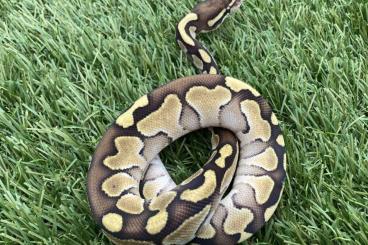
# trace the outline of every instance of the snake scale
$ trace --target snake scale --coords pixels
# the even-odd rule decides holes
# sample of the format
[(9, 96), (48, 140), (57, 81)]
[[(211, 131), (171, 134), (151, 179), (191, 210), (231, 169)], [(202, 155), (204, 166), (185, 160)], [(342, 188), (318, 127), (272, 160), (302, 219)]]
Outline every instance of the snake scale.
[[(259, 92), (249, 85), (237, 79), (221, 75), (215, 60), (204, 46), (196, 40), (196, 34), (216, 29), (230, 13), (239, 8), (242, 0), (207, 0), (196, 5), (177, 25), (177, 42), (202, 74), (182, 78), (169, 82), (137, 100), (129, 109), (118, 117), (107, 130), (94, 153), (88, 173), (88, 197), (93, 217), (110, 239), (117, 244), (215, 244), (230, 245), (246, 240), (267, 222), (274, 212), (281, 197), (286, 171), (286, 156), (283, 136), (277, 119), (271, 108)], [(212, 155), (206, 164), (190, 177), (178, 185), (172, 180), (158, 155), (160, 151), (173, 141), (186, 134), (202, 128), (213, 128), (212, 145)], [(230, 183), (233, 187), (224, 195)]]

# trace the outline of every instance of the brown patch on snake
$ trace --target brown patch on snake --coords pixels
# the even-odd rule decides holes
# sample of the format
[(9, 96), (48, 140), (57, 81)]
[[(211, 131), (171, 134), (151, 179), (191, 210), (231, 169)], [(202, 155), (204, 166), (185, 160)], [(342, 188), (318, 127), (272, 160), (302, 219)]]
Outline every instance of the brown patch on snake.
[(113, 139), (117, 137), (121, 134), (121, 129), (117, 126), (113, 125), (108, 129), (103, 137), (100, 142), (94, 154), (89, 168), (88, 175), (88, 197), (90, 204), (91, 209), (93, 214), (100, 219), (103, 214), (107, 212), (110, 208), (115, 206), (116, 200), (106, 197), (105, 193), (101, 191), (101, 184), (107, 177), (111, 176), (111, 172), (101, 163), (106, 156), (111, 155), (116, 153), (115, 147)]

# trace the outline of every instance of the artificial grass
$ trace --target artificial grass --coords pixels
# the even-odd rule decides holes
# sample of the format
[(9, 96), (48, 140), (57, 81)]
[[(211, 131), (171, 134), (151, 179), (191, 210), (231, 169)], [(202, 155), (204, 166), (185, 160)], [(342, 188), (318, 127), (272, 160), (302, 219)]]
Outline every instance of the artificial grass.
[[(90, 159), (96, 145), (110, 122), (140, 96), (170, 80), (196, 73), (174, 42), (176, 22), (194, 5), (195, 0), (154, 1), (150, 0), (56, 1), (26, 0), (0, 0), (0, 244), (109, 244), (91, 218), (86, 195), (86, 175)], [(282, 124), (288, 151), (288, 176), (283, 197), (276, 214), (263, 229), (250, 239), (250, 244), (368, 244), (368, 40), (368, 4), (366, 0), (313, 0), (309, 1), (293, 0), (267, 1), (247, 0), (236, 15), (229, 18), (217, 32), (200, 36), (215, 55), (223, 73), (246, 81), (258, 89), (273, 107)], [(181, 140), (164, 150), (163, 157), (175, 180), (182, 180), (204, 163), (209, 153), (208, 133), (204, 132)]]

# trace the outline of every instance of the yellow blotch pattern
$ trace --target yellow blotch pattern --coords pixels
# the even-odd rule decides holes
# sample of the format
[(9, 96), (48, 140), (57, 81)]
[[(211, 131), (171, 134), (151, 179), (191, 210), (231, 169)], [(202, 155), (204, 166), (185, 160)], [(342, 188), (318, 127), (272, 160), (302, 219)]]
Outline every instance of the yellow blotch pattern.
[(224, 230), (227, 234), (234, 235), (238, 233), (243, 233), (248, 224), (252, 222), (254, 217), (253, 213), (248, 209), (247, 208), (243, 208), (239, 209), (234, 207), (228, 212), (228, 215), (224, 223)]
[(127, 194), (122, 196), (118, 201), (116, 205), (119, 209), (127, 213), (134, 214), (139, 214), (143, 212), (144, 210), (144, 205), (143, 207), (144, 201), (145, 200), (136, 195), (129, 193)]
[(204, 183), (196, 189), (190, 190), (186, 190), (181, 194), (180, 198), (183, 200), (189, 201), (195, 203), (206, 198), (207, 198), (213, 194), (216, 188), (216, 176), (214, 171), (212, 170), (207, 170), (204, 174), (204, 179), (205, 177)]
[(108, 167), (113, 170), (122, 170), (126, 169), (146, 163), (146, 161), (143, 156), (140, 155), (140, 152), (144, 145), (142, 141), (137, 137), (125, 136), (115, 138), (115, 146), (118, 152), (116, 155), (106, 157), (104, 161), (103, 160), (104, 165)]
[(199, 51), (198, 51), (201, 56), (202, 60), (207, 63), (210, 63), (211, 62), (211, 58), (209, 54), (203, 49), (199, 49)]
[(200, 122), (202, 127), (210, 126), (219, 121), (219, 117), (220, 107), (226, 104), (230, 101), (231, 97), (231, 92), (227, 89), (221, 86), (217, 86), (213, 89), (209, 89), (203, 86), (195, 86), (190, 89), (186, 94), (186, 100), (191, 107), (199, 113), (200, 117)]
[(257, 139), (261, 139), (262, 141), (267, 142), (269, 139), (271, 135), (271, 128), (269, 123), (261, 117), (261, 109), (259, 105), (256, 101), (252, 100), (245, 100), (240, 103), (241, 107), (241, 111), (245, 114), (250, 128), (247, 141), (251, 142)]
[(235, 92), (238, 92), (242, 90), (248, 90), (255, 96), (260, 96), (260, 93), (255, 89), (246, 83), (240, 80), (231, 77), (227, 77), (225, 78), (226, 82), (225, 85)]
[(154, 235), (154, 234), (158, 234), (166, 225), (168, 220), (168, 214), (166, 210), (168, 206), (174, 199), (176, 195), (176, 193), (171, 191), (172, 192), (166, 192), (152, 199), (152, 200), (149, 206), (149, 209), (153, 211), (158, 210), (159, 212), (155, 215), (154, 216), (149, 218), (147, 222), (146, 229), (148, 233)]
[(108, 178), (104, 181), (102, 185), (102, 189), (108, 196), (112, 197), (116, 197), (120, 195), (123, 191), (127, 190), (132, 187), (138, 185), (137, 181), (129, 175), (125, 173), (117, 173)]
[(223, 17), (226, 11), (226, 9), (223, 9), (216, 17), (208, 21), (208, 26), (212, 27), (213, 26)]
[(122, 229), (123, 225), (123, 219), (121, 215), (114, 213), (109, 213), (105, 215), (104, 215), (102, 219), (102, 223), (105, 228), (109, 231), (112, 232), (118, 232)]
[(174, 138), (180, 137), (183, 131), (182, 127), (179, 123), (180, 116), (182, 108), (182, 105), (178, 96), (179, 95), (171, 94), (166, 96), (160, 108), (152, 112), (140, 121), (137, 123), (137, 127), (138, 131), (144, 135), (149, 137), (154, 136), (159, 133), (162, 132), (166, 133), (169, 137)]
[(273, 189), (274, 185), (274, 181), (268, 176), (263, 175), (265, 176), (246, 176), (242, 178), (242, 182), (248, 184), (253, 188), (255, 192), (255, 196), (257, 203), (261, 205), (265, 203), (269, 198)]
[(133, 112), (137, 109), (145, 106), (149, 104), (147, 95), (145, 95), (137, 100), (128, 110), (117, 118), (116, 123), (120, 126), (124, 128), (126, 128), (131, 126), (135, 123), (134, 122)]
[(221, 167), (219, 168), (224, 168), (225, 166), (225, 161), (227, 157), (231, 156), (231, 155), (233, 151), (232, 146), (230, 144), (226, 144), (219, 150), (220, 156), (215, 162), (217, 166)]
[(165, 245), (178, 244), (182, 244), (182, 241), (188, 241), (194, 238), (196, 232), (199, 227), (206, 218), (211, 208), (211, 205), (207, 205), (206, 207), (196, 214), (192, 216), (183, 222), (183, 224), (181, 225), (174, 231), (164, 238), (163, 243)]
[(273, 148), (272, 147), (268, 147), (265, 151), (261, 153), (249, 158), (245, 161), (247, 165), (253, 165), (258, 166), (268, 171), (272, 171), (276, 169), (278, 165), (278, 159), (276, 154)]
[(197, 14), (193, 13), (189, 13), (179, 22), (178, 26), (178, 30), (184, 42), (192, 46), (195, 46), (194, 40), (188, 34), (185, 29), (188, 23), (191, 21), (197, 20), (198, 18)]

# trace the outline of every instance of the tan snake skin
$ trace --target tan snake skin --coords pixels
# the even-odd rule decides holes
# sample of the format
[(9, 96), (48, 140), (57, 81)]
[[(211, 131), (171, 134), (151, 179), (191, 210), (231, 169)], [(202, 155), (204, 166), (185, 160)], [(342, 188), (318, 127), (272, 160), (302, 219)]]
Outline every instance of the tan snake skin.
[[(172, 81), (137, 100), (128, 110), (117, 118), (103, 136), (94, 153), (88, 174), (88, 194), (92, 215), (108, 237), (116, 244), (220, 244), (231, 245), (245, 240), (261, 228), (274, 212), (280, 200), (285, 177), (286, 161), (284, 141), (278, 121), (270, 106), (253, 87), (237, 79), (220, 75), (215, 61), (206, 48), (195, 39), (197, 33), (216, 29), (229, 14), (240, 6), (240, 0), (209, 0), (199, 4), (177, 24), (177, 42), (193, 63), (204, 74), (182, 78)], [(213, 150), (211, 157), (203, 167), (183, 182), (176, 186), (158, 156), (159, 152), (173, 141), (190, 132), (207, 127), (214, 128), (212, 140)], [(231, 182), (232, 186), (227, 195), (223, 196)]]

